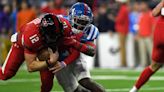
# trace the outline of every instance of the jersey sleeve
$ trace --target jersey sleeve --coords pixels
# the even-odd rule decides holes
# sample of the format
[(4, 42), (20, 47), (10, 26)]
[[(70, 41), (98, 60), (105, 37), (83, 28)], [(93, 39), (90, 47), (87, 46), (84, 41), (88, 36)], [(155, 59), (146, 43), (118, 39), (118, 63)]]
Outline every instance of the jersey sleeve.
[[(80, 56), (80, 52), (73, 48), (70, 48), (69, 50), (69, 54), (70, 53), (68, 57), (64, 59), (65, 64), (67, 64), (67, 65), (72, 63), (73, 62)], [(96, 47), (94, 43), (90, 42), (86, 42), (85, 44), (94, 48), (95, 50), (96, 48)], [(89, 53), (89, 49), (87, 52)]]
[(60, 17), (59, 18), (63, 25), (63, 31), (64, 37), (68, 37), (72, 35), (73, 34), (71, 25), (67, 19)]
[(64, 59), (64, 61), (66, 65), (70, 64), (76, 60), (80, 55), (80, 52), (72, 48), (70, 48), (69, 51), (70, 54), (67, 56), (68, 57)]
[(36, 51), (30, 50), (26, 48), (24, 48), (24, 53), (31, 54), (36, 54)]
[(25, 50), (25, 53), (32, 54), (37, 52), (42, 46), (41, 36), (40, 35), (36, 27), (35, 26), (30, 24), (31, 25), (27, 25), (26, 29), (25, 27), (23, 33), (22, 32), (21, 42)]

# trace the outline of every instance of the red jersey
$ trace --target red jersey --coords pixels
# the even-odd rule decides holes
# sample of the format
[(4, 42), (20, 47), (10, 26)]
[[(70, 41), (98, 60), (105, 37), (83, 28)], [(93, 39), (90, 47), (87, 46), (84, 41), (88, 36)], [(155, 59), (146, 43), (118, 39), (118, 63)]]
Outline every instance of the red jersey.
[[(44, 47), (44, 45), (41, 35), (39, 33), (39, 24), (41, 21), (41, 19), (39, 18), (37, 18), (35, 19), (29, 23), (28, 23), (23, 27), (22, 28), (22, 29), (19, 34), (18, 39), (19, 39), (18, 42), (22, 47), (24, 47), (25, 54), (26, 53), (33, 54), (37, 53), (40, 49)], [(78, 58), (80, 54), (79, 51), (75, 50), (76, 49), (70, 48), (73, 46), (64, 45), (64, 42), (69, 43), (69, 40), (65, 41), (64, 40), (63, 38), (66, 37), (70, 37), (72, 35), (71, 26), (68, 20), (67, 20), (63, 18), (59, 17), (60, 20), (63, 24), (63, 37), (61, 38), (60, 39), (57, 43), (58, 51), (62, 53), (66, 51), (70, 52), (69, 53), (69, 56), (63, 60), (66, 64), (68, 64), (74, 61)], [(88, 49), (82, 49), (84, 51)]]
[(139, 25), (139, 35), (143, 37), (150, 37), (152, 35), (153, 23), (153, 17), (151, 11), (147, 11), (149, 12), (142, 13), (140, 18)]
[[(35, 53), (39, 50), (45, 45), (42, 44), (44, 44), (41, 36), (39, 32), (39, 23), (41, 22), (41, 18), (37, 18), (32, 21), (28, 23), (24, 26), (22, 28), (19, 34), (18, 39), (19, 39), (18, 42), (21, 46), (25, 48), (25, 53)], [(72, 32), (71, 30), (71, 26), (69, 22), (65, 19), (63, 18), (59, 18), (60, 20), (63, 24), (63, 28), (64, 28), (63, 32), (64, 36), (63, 34), (64, 38), (66, 36), (71, 36)]]
[(164, 63), (164, 57), (163, 59), (164, 55), (164, 26), (163, 28), (164, 22), (164, 17), (162, 16), (160, 16), (159, 20), (157, 22), (155, 29), (154, 35), (153, 48), (152, 59), (156, 62), (160, 63)]
[[(44, 47), (44, 43), (40, 34), (39, 33), (39, 24), (41, 21), (41, 19), (39, 18), (37, 18), (32, 21), (28, 23), (24, 26), (22, 28), (19, 34), (18, 39), (19, 39), (18, 42), (20, 45), (20, 46), (24, 47), (24, 52), (29, 54), (33, 54), (37, 53), (40, 49)], [(67, 46), (64, 46), (62, 37), (61, 39), (58, 43), (58, 51), (60, 52), (69, 51), (69, 57), (65, 58), (64, 60), (66, 63), (67, 64), (70, 62), (75, 61), (79, 56), (80, 55), (79, 52)], [(71, 26), (68, 20), (67, 20), (63, 18), (59, 17), (60, 20), (63, 24), (63, 38), (66, 37), (70, 37), (72, 34)]]
[(116, 18), (116, 26), (115, 27), (117, 32), (124, 34), (127, 34), (129, 30), (129, 14), (128, 10), (127, 5), (123, 4), (120, 8), (120, 9)]

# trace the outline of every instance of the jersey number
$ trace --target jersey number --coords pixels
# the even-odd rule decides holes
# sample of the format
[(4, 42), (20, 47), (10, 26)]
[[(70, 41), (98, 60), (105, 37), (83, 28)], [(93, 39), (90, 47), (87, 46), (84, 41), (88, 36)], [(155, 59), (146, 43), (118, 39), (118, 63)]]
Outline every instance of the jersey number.
[(31, 36), (30, 39), (33, 44), (39, 41), (39, 38), (36, 33), (35, 35)]

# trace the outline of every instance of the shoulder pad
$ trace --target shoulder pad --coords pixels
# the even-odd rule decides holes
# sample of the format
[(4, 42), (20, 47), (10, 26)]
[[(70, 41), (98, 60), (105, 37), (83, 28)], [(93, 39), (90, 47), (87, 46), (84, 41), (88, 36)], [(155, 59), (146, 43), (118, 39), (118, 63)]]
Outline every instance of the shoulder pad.
[(72, 29), (71, 25), (68, 20), (64, 18), (60, 18), (61, 23), (62, 21), (63, 26), (64, 30), (63, 28), (64, 34), (64, 36), (68, 36), (72, 35)]
[(99, 31), (97, 27), (92, 24), (91, 25), (84, 29), (84, 30), (87, 35), (87, 40), (89, 41), (93, 41), (93, 40), (97, 39), (98, 35), (99, 35)]

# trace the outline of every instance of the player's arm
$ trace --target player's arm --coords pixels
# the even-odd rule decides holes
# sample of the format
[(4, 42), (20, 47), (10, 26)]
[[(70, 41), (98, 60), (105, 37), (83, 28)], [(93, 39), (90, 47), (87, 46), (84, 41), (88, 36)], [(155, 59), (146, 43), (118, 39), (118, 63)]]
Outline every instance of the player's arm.
[(37, 57), (37, 56), (34, 52), (34, 54), (29, 53), (25, 53), (25, 59), (27, 66), (29, 72), (33, 72), (41, 70), (51, 66), (52, 65), (54, 65), (55, 64), (57, 60), (59, 55), (58, 56), (58, 52), (54, 53), (50, 53), (50, 59), (49, 60), (41, 61), (40, 61), (36, 59)]
[(35, 54), (31, 54), (25, 53), (25, 59), (27, 66), (29, 72), (33, 72), (38, 71), (42, 69), (49, 67), (48, 66), (45, 61), (37, 61), (36, 58), (37, 55)]
[(95, 48), (96, 46), (92, 44), (92, 46), (90, 42), (90, 44), (82, 43), (70, 37), (65, 37), (64, 40), (64, 45), (73, 47), (75, 49), (89, 56), (94, 56), (96, 51), (95, 52)]
[(63, 68), (67, 66), (67, 65), (72, 63), (73, 62), (80, 56), (80, 52), (72, 48), (70, 48), (69, 51), (69, 56), (67, 56), (64, 60), (59, 62), (59, 60), (52, 68), (48, 69), (53, 72), (51, 73), (55, 73), (59, 71)]
[[(72, 63), (73, 62), (80, 56), (80, 52), (73, 48), (70, 48), (69, 51), (70, 55), (65, 59), (64, 58), (64, 63), (67, 65)], [(87, 42), (84, 43), (84, 44), (89, 46), (95, 49), (96, 49), (96, 46), (93, 42), (89, 41)], [(88, 53), (90, 53), (89, 51)], [(91, 51), (91, 53), (92, 53), (92, 52)]]
[[(67, 66), (66, 65), (70, 64), (76, 60), (80, 55), (80, 52), (75, 49), (71, 48), (70, 47), (70, 52), (69, 50), (70, 54), (66, 59), (65, 57), (64, 61), (58, 62), (51, 68), (49, 70), (53, 72), (51, 73), (56, 73), (57, 72), (63, 68)], [(92, 42), (86, 42), (85, 45), (89, 46), (95, 49), (96, 49), (96, 47), (94, 43)], [(93, 52), (88, 52), (87, 51), (87, 55), (89, 53), (89, 54)]]
[(67, 65), (72, 63), (73, 62), (80, 56), (80, 52), (75, 49), (71, 48), (69, 50), (70, 55), (69, 53), (69, 56), (66, 58), (65, 58), (63, 62)]
[(163, 9), (164, 4), (164, 0), (163, 0), (153, 9), (152, 14), (154, 17), (159, 16), (161, 12), (162, 7)]
[(63, 19), (64, 20), (63, 25), (65, 29), (64, 34), (64, 42), (63, 40), (64, 45), (71, 47), (72, 47), (77, 50), (85, 54), (90, 56), (94, 56), (95, 54), (95, 48), (94, 48), (91, 46), (80, 42), (71, 37), (72, 36), (71, 32), (72, 34), (72, 29), (70, 24), (67, 20)]

